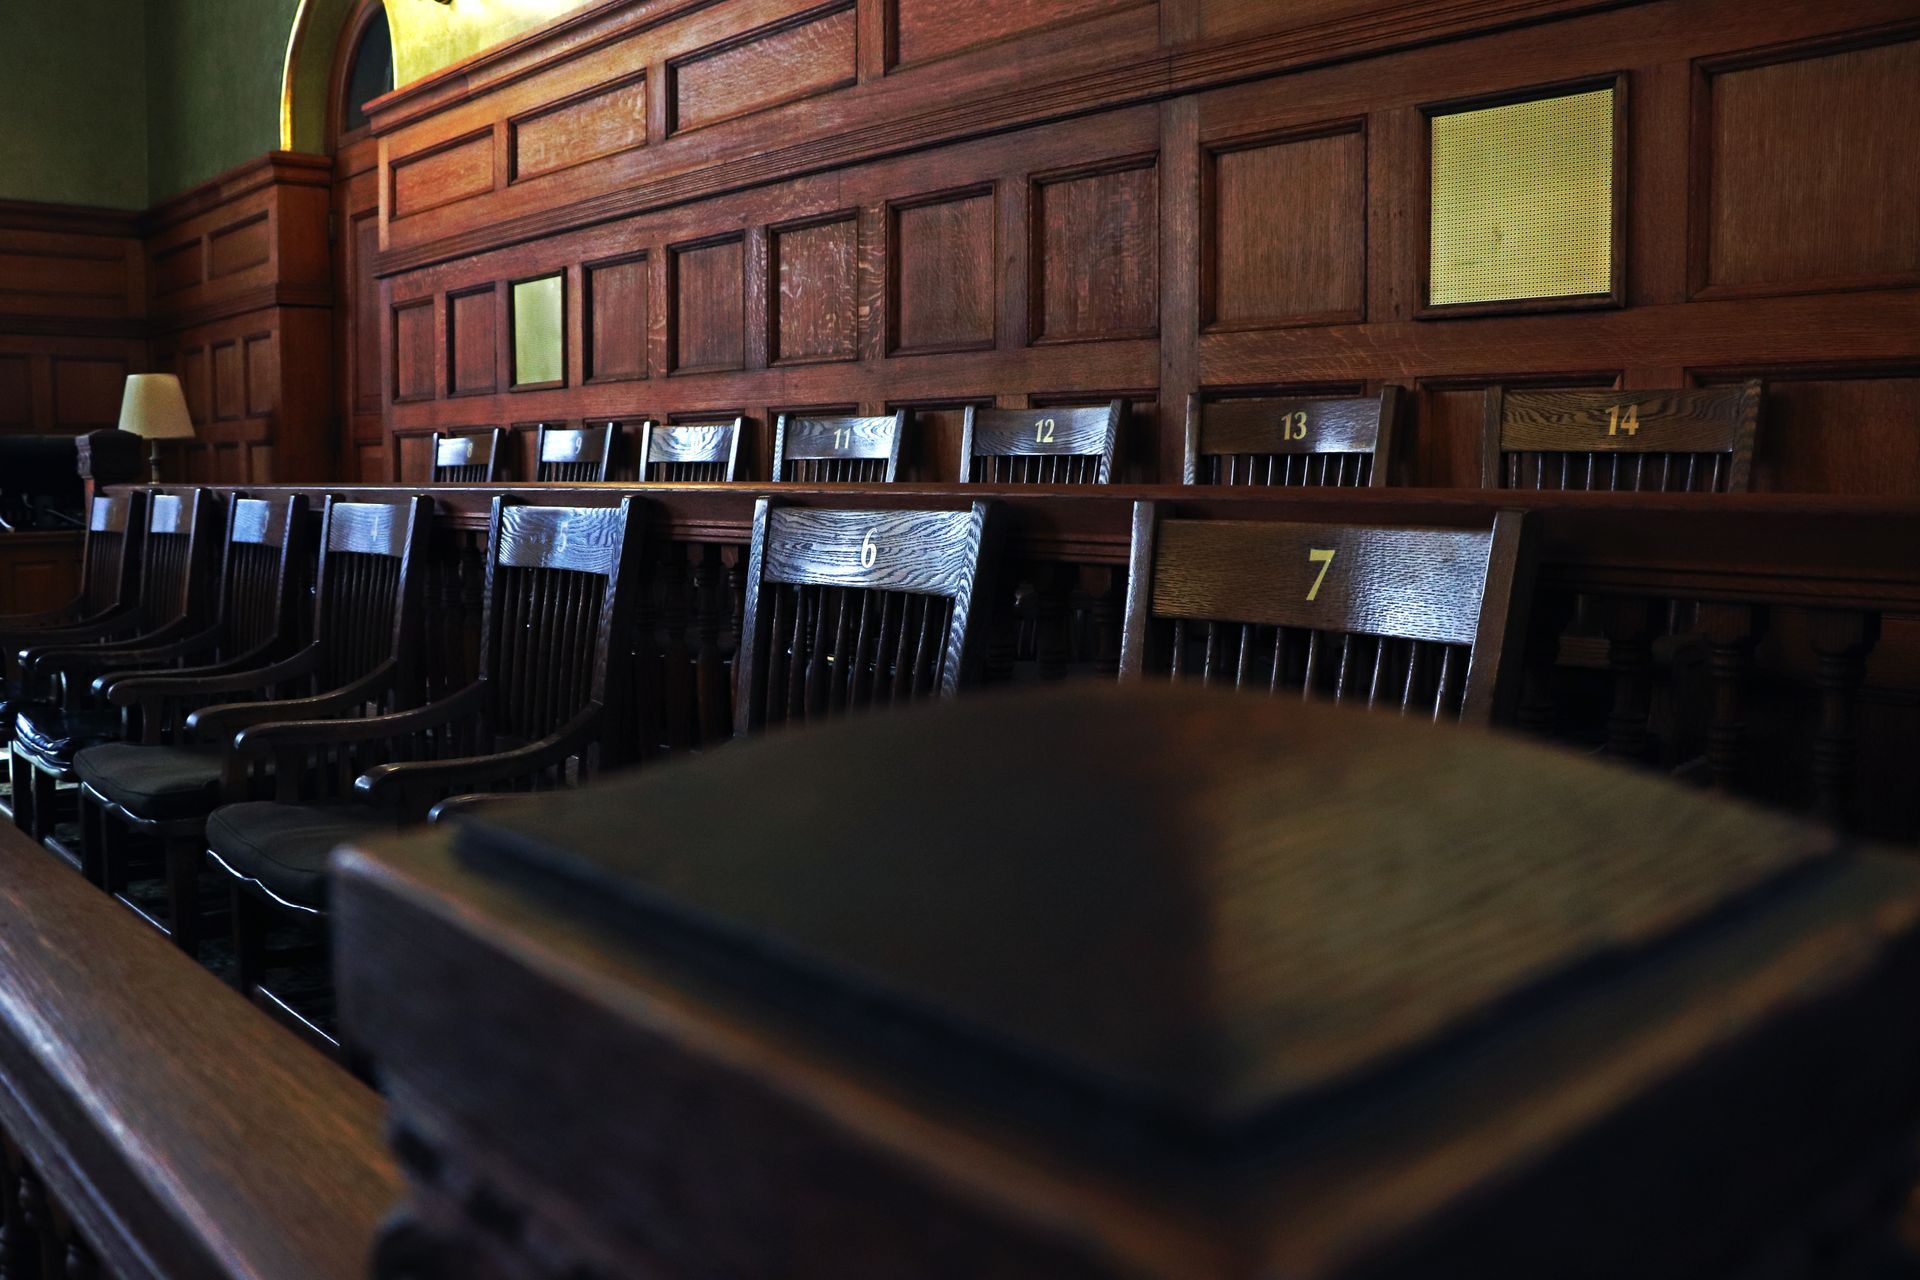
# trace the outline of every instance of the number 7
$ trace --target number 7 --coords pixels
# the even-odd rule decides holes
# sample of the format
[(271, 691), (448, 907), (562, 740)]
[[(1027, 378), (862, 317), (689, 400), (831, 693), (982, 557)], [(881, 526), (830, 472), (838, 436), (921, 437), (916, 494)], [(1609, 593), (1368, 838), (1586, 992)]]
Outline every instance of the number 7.
[(1336, 549), (1309, 549), (1309, 563), (1318, 563), (1321, 568), (1306, 596), (1307, 601), (1315, 600), (1336, 555)]

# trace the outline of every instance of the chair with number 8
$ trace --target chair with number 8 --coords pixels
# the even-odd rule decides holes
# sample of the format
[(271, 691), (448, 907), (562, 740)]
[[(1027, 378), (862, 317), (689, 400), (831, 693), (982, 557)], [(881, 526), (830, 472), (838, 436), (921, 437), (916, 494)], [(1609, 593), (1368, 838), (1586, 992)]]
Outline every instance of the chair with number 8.
[(1135, 504), (1120, 678), (1186, 678), (1233, 689), (1292, 694), (1481, 725), (1512, 718), (1531, 573), (1523, 554), (1523, 512), (1501, 512), (1488, 530), (1214, 520), (1159, 520), (1153, 503)]
[(777, 724), (805, 722), (848, 711), (953, 695), (978, 677), (984, 629), (973, 615), (986, 587), (983, 577), (994, 530), (993, 504), (979, 501), (959, 510), (850, 510), (776, 505), (763, 498), (756, 506), (748, 568), (741, 651), (735, 667), (734, 729), (736, 738)]

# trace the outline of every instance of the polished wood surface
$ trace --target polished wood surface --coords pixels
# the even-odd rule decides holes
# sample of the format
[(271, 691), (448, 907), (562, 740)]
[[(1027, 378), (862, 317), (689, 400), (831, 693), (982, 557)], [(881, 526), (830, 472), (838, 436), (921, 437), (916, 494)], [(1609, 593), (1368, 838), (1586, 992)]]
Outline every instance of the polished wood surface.
[[(629, 777), (572, 800), (516, 803), (413, 841), (356, 848), (338, 867), (344, 1016), (388, 1082), (409, 1176), (409, 1208), (382, 1246), (390, 1277), (430, 1263), (479, 1278), (513, 1274), (539, 1239), (542, 1259), (591, 1273), (768, 1276), (1667, 1276), (1835, 1273), (1807, 1234), (1828, 1230), (1858, 1275), (1896, 1259), (1886, 1235), (1910, 1172), (1920, 1038), (1899, 1009), (1920, 965), (1920, 875), (1910, 862), (1653, 778), (1487, 734), (1262, 697), (1086, 688), (848, 720)], [(503, 1242), (462, 1211), (462, 1192), (480, 1174), (527, 1246)], [(599, 1099), (590, 1113), (555, 1109), (563, 1093)]]
[[(374, 1092), (273, 1024), (216, 978), (9, 825), (0, 828), (0, 1073), (0, 1128), (81, 1244), (80, 1255), (123, 1280), (199, 1277), (340, 1280), (363, 1276), (378, 1225), (400, 1192), (400, 1176), (383, 1143), (383, 1105)], [(24, 1265), (33, 1237), (8, 1217), (9, 1266)], [(42, 1249), (58, 1263), (67, 1249)]]

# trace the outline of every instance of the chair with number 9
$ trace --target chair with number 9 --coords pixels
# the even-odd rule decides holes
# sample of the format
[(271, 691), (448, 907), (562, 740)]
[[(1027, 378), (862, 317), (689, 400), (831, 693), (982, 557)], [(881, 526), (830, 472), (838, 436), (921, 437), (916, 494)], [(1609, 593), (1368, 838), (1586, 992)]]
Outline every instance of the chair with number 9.
[(950, 696), (978, 677), (982, 629), (973, 617), (975, 601), (982, 597), (993, 522), (993, 504), (979, 501), (959, 510), (843, 510), (779, 506), (763, 498), (756, 505), (749, 561), (740, 658), (736, 659), (735, 737), (773, 725), (804, 722), (851, 710)]
[(1149, 674), (1244, 690), (1286, 693), (1481, 725), (1511, 718), (1530, 577), (1523, 557), (1522, 512), (1500, 512), (1490, 529), (1407, 528), (1257, 521), (1157, 519), (1153, 503), (1136, 503), (1120, 678), (1135, 681)]

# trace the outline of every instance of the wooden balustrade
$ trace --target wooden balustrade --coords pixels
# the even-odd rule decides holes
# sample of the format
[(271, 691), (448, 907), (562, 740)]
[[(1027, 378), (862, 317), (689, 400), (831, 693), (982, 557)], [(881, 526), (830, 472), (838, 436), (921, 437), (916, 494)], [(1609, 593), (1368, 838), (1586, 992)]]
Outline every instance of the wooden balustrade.
[[(494, 496), (545, 504), (611, 504), (635, 492), (649, 499), (648, 577), (630, 651), (646, 698), (632, 710), (633, 743), (644, 758), (680, 754), (726, 740), (751, 505), (762, 493), (799, 505), (956, 508), (988, 494), (1006, 507), (1008, 540), (989, 623), (988, 680), (1012, 682), (1114, 674), (1133, 501), (1149, 497), (1170, 517), (1310, 520), (1460, 527), (1486, 526), (1498, 510), (1524, 510), (1538, 569), (1521, 729), (1566, 737), (1622, 758), (1684, 771), (1716, 786), (1811, 810), (1883, 837), (1920, 840), (1920, 802), (1889, 781), (1886, 761), (1913, 750), (1920, 711), (1920, 502), (1774, 495), (1631, 495), (1463, 490), (1214, 490), (1180, 487), (1040, 488), (979, 486), (624, 485), (579, 486), (438, 486), (429, 606), (430, 691), (444, 694), (471, 679), (476, 661), (486, 519)], [(1558, 646), (1594, 655), (1594, 670), (1545, 661), (1571, 620), (1596, 637)], [(412, 490), (371, 486), (308, 493), (390, 494)]]

